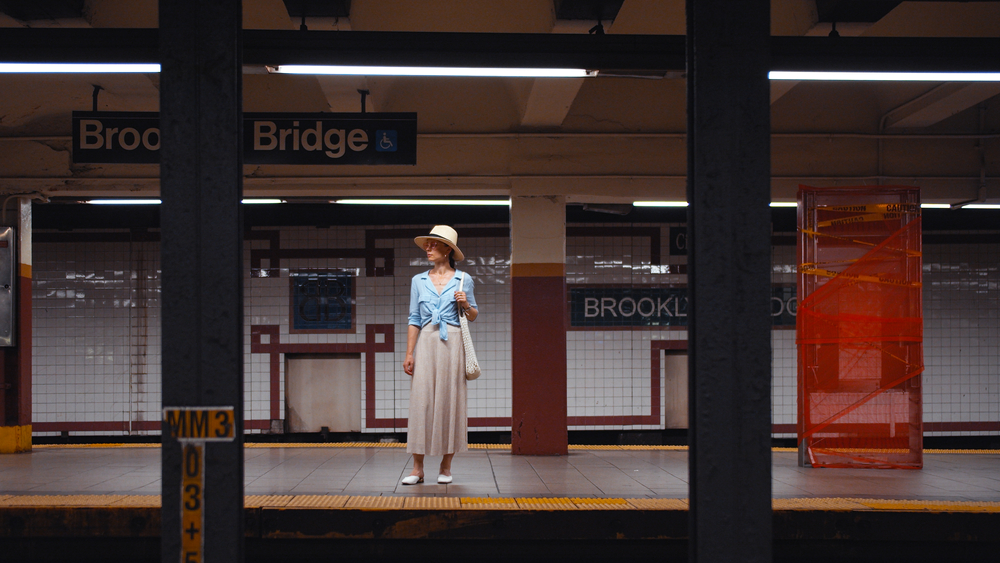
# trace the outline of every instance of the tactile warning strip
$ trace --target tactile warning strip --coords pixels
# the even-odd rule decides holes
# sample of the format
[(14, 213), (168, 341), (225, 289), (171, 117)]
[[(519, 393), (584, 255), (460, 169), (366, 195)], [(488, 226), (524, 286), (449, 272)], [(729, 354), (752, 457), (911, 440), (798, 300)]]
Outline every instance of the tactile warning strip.
[(628, 499), (628, 502), (639, 509), (654, 510), (688, 510), (689, 506), (687, 499), (655, 498), (638, 498), (636, 499)]
[(404, 497), (380, 496), (352, 496), (343, 507), (348, 508), (379, 509), (403, 509)]
[(468, 449), (490, 449), (507, 450), (511, 449), (511, 444), (468, 444)]
[(461, 499), (462, 508), (475, 509), (489, 509), (512, 510), (519, 509), (516, 500), (512, 498), (491, 498), (489, 497), (475, 498), (466, 497)]
[(285, 507), (293, 497), (292, 495), (246, 495), (244, 502), (244, 506), (248, 508), (273, 507)]
[(941, 512), (1000, 512), (1000, 502), (955, 501), (943, 502), (920, 500), (897, 500), (875, 499), (851, 499), (873, 510), (892, 511), (918, 511)]
[(515, 498), (519, 508), (523, 509), (538, 510), (573, 510), (577, 508), (575, 504), (568, 498)]
[[(450, 510), (462, 508), (473, 509), (529, 510), (688, 510), (688, 499), (666, 498), (587, 498), (581, 497), (521, 498), (401, 496), (295, 495), (247, 495), (244, 504), (248, 508), (323, 509), (355, 508), (368, 509), (425, 509)], [(872, 511), (982, 512), (1000, 513), (1000, 502), (907, 500), (844, 498), (831, 497), (827, 498), (789, 498), (772, 500), (773, 510)], [(6, 495), (0, 495), (0, 507), (160, 507), (160, 495)]]
[(158, 495), (123, 495), (118, 497), (120, 500), (114, 501), (112, 505), (118, 507), (153, 507), (151, 508), (161, 507), (161, 497)]
[(75, 507), (110, 506), (121, 500), (124, 495), (15, 495), (0, 501), (0, 506), (13, 507)]
[(160, 442), (152, 442), (150, 443), (98, 443), (76, 444), (33, 444), (32, 449), (38, 448), (42, 449), (53, 448), (51, 449), (68, 448), (161, 448)]
[(838, 498), (789, 498), (785, 499), (772, 499), (772, 509), (777, 510), (866, 510), (868, 507), (852, 499)]
[(294, 497), (284, 506), (287, 508), (341, 508), (345, 506), (351, 497), (347, 495), (299, 495)]
[(406, 497), (402, 507), (405, 509), (456, 509), (461, 508), (462, 504), (461, 500), (457, 497)]
[(617, 498), (571, 498), (570, 500), (578, 509), (593, 510), (629, 510), (636, 508), (625, 499)]

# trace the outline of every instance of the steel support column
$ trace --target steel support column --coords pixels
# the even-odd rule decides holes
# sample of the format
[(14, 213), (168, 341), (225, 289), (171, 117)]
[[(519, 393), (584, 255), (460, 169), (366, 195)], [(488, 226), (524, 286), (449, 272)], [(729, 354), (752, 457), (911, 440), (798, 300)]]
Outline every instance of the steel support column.
[(203, 561), (243, 561), (243, 361), (242, 238), (241, 55), (241, 3), (230, 0), (161, 0), (159, 4), (160, 40), (160, 122), (161, 126), (162, 402), (164, 407), (233, 407), (235, 415), (235, 441), (204, 444), (203, 489), (201, 496), (181, 495), (182, 455), (179, 441), (164, 436), (162, 454), (162, 562), (181, 562), (181, 504), (202, 509)]
[(772, 560), (772, 535), (770, 429), (771, 327), (769, 304), (770, 268), (770, 189), (768, 57), (770, 12), (768, 0), (687, 0), (689, 314), (690, 560), (697, 562), (760, 562)]

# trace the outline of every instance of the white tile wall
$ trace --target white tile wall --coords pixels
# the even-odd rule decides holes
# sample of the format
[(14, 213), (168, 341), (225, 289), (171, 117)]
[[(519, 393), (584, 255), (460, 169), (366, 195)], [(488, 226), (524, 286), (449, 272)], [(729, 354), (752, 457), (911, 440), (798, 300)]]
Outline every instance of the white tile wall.
[[(33, 256), (33, 405), (35, 422), (156, 421), (160, 416), (160, 346), (159, 260), (157, 243), (126, 241), (110, 243), (35, 243)], [(250, 325), (277, 325), (282, 343), (363, 343), (368, 323), (394, 325), (395, 354), (376, 354), (375, 390), (378, 419), (406, 419), (409, 379), (400, 369), (405, 347), (410, 277), (428, 266), (411, 238), (379, 239), (377, 246), (395, 250), (395, 273), (387, 277), (367, 277), (363, 258), (283, 259), (276, 277), (250, 276), (251, 249), (269, 249), (269, 241), (248, 240), (245, 245), (245, 377), (246, 419), (270, 420), (270, 356), (250, 353)], [(925, 372), (923, 393), (925, 422), (1000, 422), (1000, 244), (926, 245), (924, 247)], [(569, 331), (567, 338), (569, 416), (631, 416), (648, 414), (654, 400), (663, 405), (664, 396), (650, 397), (650, 340), (685, 340), (686, 330), (665, 329), (626, 331)], [(482, 317), (471, 327), (485, 375), (469, 386), (469, 417), (509, 417), (511, 405), (509, 238), (462, 236), (461, 245), (469, 259), (458, 266), (474, 275)], [(589, 236), (567, 238), (567, 284), (684, 284), (687, 278), (674, 268), (651, 263), (649, 237)], [(289, 329), (289, 270), (346, 269), (358, 271), (355, 334), (290, 334)], [(772, 332), (773, 370), (772, 403), (774, 424), (796, 423), (796, 354), (794, 329)], [(281, 249), (364, 249), (366, 227), (280, 227)], [(774, 247), (772, 282), (795, 283), (795, 246)], [(631, 225), (661, 228), (661, 263), (672, 266), (683, 265), (687, 258), (667, 255), (668, 225)], [(659, 428), (663, 425), (587, 426), (591, 429)], [(389, 432), (403, 428), (365, 429), (370, 432)], [(476, 430), (506, 430), (504, 426), (472, 428)], [(131, 434), (158, 433), (132, 428)], [(284, 361), (279, 366), (283, 391)], [(425, 225), (392, 227), (422, 229)]]

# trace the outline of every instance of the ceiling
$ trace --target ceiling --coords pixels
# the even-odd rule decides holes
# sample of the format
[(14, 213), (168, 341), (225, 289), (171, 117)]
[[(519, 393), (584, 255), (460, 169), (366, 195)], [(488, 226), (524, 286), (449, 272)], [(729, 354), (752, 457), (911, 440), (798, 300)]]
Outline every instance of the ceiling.
[[(321, 77), (249, 73), (244, 75), (244, 112), (359, 112), (362, 90), (369, 90), (366, 111), (418, 113), (418, 153), (416, 166), (247, 166), (244, 190), (247, 196), (321, 199), (359, 195), (428, 196), (564, 195), (569, 202), (625, 203), (637, 200), (682, 200), (685, 196), (685, 81), (681, 72), (662, 78), (515, 79), (483, 78)], [(825, 186), (900, 184), (921, 186), (924, 202), (1000, 201), (1000, 83), (771, 82), (772, 200), (794, 201), (798, 184)], [(157, 195), (158, 166), (75, 164), (71, 155), (70, 112), (93, 109), (95, 86), (100, 86), (95, 105), (101, 111), (158, 111), (158, 75), (5, 75), (0, 75), (0, 194), (37, 193), (49, 198)], [(599, 18), (606, 35), (684, 35), (684, 0), (502, 0), (339, 0), (244, 0), (245, 29), (325, 31), (393, 31), (558, 34), (596, 33)], [(874, 2), (819, 0), (772, 0), (772, 36), (828, 36), (834, 27), (841, 37), (1000, 37), (1000, 2)], [(0, 28), (156, 28), (157, 0), (0, 0)]]

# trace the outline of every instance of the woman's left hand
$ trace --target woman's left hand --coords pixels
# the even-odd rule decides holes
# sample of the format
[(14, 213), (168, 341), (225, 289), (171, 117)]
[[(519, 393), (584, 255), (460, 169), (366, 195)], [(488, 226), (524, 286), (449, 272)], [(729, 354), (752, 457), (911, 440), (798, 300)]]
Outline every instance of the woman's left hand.
[(458, 304), (463, 308), (467, 308), (469, 305), (465, 291), (455, 291), (455, 299)]

